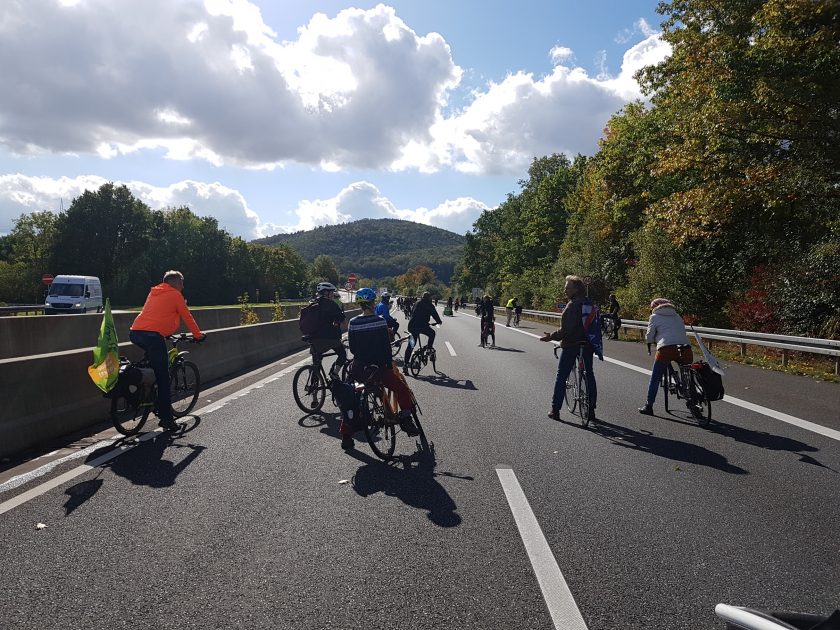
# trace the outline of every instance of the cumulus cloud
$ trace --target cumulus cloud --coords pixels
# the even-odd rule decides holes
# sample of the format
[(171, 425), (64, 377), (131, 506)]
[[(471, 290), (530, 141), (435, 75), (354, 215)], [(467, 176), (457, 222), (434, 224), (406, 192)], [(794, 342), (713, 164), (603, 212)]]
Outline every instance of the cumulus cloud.
[(52, 0), (4, 3), (0, 20), (0, 144), (20, 154), (42, 149), (60, 153), (94, 153), (111, 156), (153, 147), (165, 147), (173, 159), (200, 157), (219, 163), (261, 165), (293, 160), (309, 164), (334, 163), (347, 167), (377, 167), (392, 161), (406, 142), (428, 140), (430, 126), (449, 89), (457, 85), (462, 71), (453, 63), (449, 47), (439, 34), (417, 35), (384, 4), (369, 10), (345, 9), (332, 18), (317, 13), (292, 42), (281, 42), (264, 23), (257, 7), (245, 0), (180, 1), (162, 0), (86, 0), (73, 4), (59, 4)]
[[(134, 181), (114, 182), (119, 185), (124, 184), (131, 190), (133, 195), (154, 209), (186, 206), (199, 216), (211, 216), (217, 219), (222, 228), (235, 235), (250, 239), (262, 236), (266, 232), (274, 230), (276, 226), (262, 223), (257, 213), (250, 209), (242, 193), (218, 183), (208, 183), (185, 180), (166, 187), (159, 187), (143, 182)], [(95, 191), (109, 180), (98, 176), (63, 177), (56, 179), (45, 177), (33, 177), (20, 174), (0, 175), (0, 233), (8, 232), (12, 227), (14, 220), (22, 214), (46, 210), (58, 212), (63, 204), (65, 209), (86, 190)]]
[(431, 225), (459, 233), (465, 233), (483, 211), (489, 209), (487, 205), (470, 197), (464, 197), (453, 200), (447, 200), (434, 208), (400, 209), (374, 185), (364, 180), (349, 185), (332, 198), (302, 201), (294, 211), (298, 218), (297, 224), (283, 226), (283, 231), (291, 232), (301, 230), (309, 230), (321, 225), (331, 225), (366, 218), (395, 218)]
[(474, 173), (521, 173), (534, 157), (556, 152), (593, 154), (597, 148), (597, 142), (608, 119), (629, 101), (643, 97), (633, 74), (643, 66), (661, 61), (670, 53), (670, 46), (654, 34), (625, 51), (619, 75), (611, 76), (606, 70), (605, 62), (599, 74), (593, 77), (582, 68), (557, 64), (549, 75), (539, 78), (529, 73), (519, 72), (509, 75), (500, 83), (491, 83), (486, 91), (480, 92), (465, 109), (449, 119), (439, 118), (432, 128), (433, 142), (426, 147), (406, 146), (399, 164), (403, 166), (411, 165), (422, 170), (434, 170), (442, 165), (453, 165), (458, 171)]
[(571, 63), (575, 52), (559, 44), (547, 52), (555, 65), (549, 75), (538, 77), (521, 70), (486, 85), (462, 108), (450, 112), (448, 100), (459, 85), (464, 71), (454, 62), (449, 45), (438, 33), (417, 34), (386, 4), (367, 10), (348, 8), (331, 17), (317, 12), (292, 41), (284, 41), (265, 23), (258, 7), (247, 0), (77, 0), (31, 0), (3, 4), (0, 20), (0, 146), (19, 154), (44, 153), (93, 154), (106, 158), (163, 148), (168, 159), (203, 159), (215, 165), (273, 168), (291, 161), (331, 170), (382, 168), (431, 172), (451, 168), (470, 173), (521, 173), (533, 157), (554, 152), (593, 153), (607, 118), (640, 93), (632, 75), (642, 64), (660, 62), (671, 50), (646, 21), (641, 20), (618, 37), (645, 37), (625, 53), (620, 71), (614, 76), (603, 66), (595, 76)]

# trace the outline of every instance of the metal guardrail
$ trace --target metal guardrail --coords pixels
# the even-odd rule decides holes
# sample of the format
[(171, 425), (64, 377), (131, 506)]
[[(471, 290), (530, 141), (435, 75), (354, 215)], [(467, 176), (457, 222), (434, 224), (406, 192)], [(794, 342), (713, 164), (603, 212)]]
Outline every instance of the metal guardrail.
[[(706, 341), (714, 340), (740, 344), (742, 357), (747, 355), (747, 345), (782, 349), (782, 365), (787, 366), (789, 359), (789, 352), (793, 351), (824, 355), (834, 357), (834, 374), (840, 374), (840, 340), (834, 340), (794, 336), (789, 336), (746, 331), (701, 327), (692, 327), (693, 331), (698, 333)], [(541, 319), (558, 320), (562, 317), (561, 313), (527, 310), (523, 310), (523, 315)], [(642, 330), (642, 339), (647, 328), (647, 321), (633, 320), (622, 320), (622, 328)], [(494, 307), (497, 312), (506, 312), (504, 307)]]
[(18, 313), (26, 312), (43, 313), (45, 308), (43, 304), (37, 305), (20, 305), (0, 306), (0, 316), (7, 316), (15, 315)]

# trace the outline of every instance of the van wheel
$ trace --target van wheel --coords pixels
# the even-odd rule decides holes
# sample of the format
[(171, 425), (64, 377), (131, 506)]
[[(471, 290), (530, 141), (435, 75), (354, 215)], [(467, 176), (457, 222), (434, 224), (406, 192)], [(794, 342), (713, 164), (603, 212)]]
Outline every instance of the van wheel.
[(86, 314), (87, 310), (88, 309), (84, 308), (83, 307), (82, 314)]
[(96, 313), (101, 313), (103, 311), (103, 307), (99, 306), (101, 307), (97, 307)]

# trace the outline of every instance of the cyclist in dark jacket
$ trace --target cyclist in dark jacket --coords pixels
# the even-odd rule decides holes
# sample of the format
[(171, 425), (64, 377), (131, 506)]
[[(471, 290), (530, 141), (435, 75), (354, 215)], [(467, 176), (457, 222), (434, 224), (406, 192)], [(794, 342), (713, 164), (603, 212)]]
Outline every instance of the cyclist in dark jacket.
[(490, 326), (488, 336), (492, 338), (492, 346), (495, 346), (495, 310), (492, 298), (490, 295), (485, 295), (482, 301), (477, 304), (476, 313), (480, 318), (480, 330), (482, 333), (487, 323)]
[(347, 358), (345, 348), (341, 340), (342, 336), (342, 324), (346, 318), (345, 314), (332, 297), (337, 290), (335, 286), (328, 282), (323, 282), (318, 284), (316, 289), (319, 308), (319, 318), (320, 324), (316, 333), (311, 335), (310, 346), (310, 351), (313, 357), (313, 364), (320, 364), (322, 355), (329, 350), (335, 350), (337, 357), (331, 371), (337, 372), (346, 362)]
[(560, 329), (552, 333), (545, 333), (541, 341), (560, 341), (561, 353), (556, 376), (551, 411), (548, 415), (551, 419), (559, 420), (559, 410), (563, 403), (566, 389), (566, 380), (574, 367), (581, 345), (583, 345), (583, 356), (587, 378), (587, 391), (589, 399), (589, 419), (594, 420), (597, 400), (597, 387), (593, 370), (593, 360), (594, 348), (588, 341), (584, 327), (582, 306), (585, 300), (585, 285), (580, 277), (570, 275), (565, 278), (564, 291), (569, 301), (563, 310)]
[(428, 336), (427, 346), (432, 349), (435, 337), (435, 332), (429, 324), (429, 319), (434, 319), (438, 325), (442, 325), (442, 321), (433, 303), (429, 292), (425, 292), (420, 300), (415, 304), (410, 317), (407, 328), (411, 337), (407, 346), (406, 353), (404, 359), (403, 372), (407, 374), (407, 367), (409, 363), (414, 346), (419, 340), (419, 334), (424, 334)]

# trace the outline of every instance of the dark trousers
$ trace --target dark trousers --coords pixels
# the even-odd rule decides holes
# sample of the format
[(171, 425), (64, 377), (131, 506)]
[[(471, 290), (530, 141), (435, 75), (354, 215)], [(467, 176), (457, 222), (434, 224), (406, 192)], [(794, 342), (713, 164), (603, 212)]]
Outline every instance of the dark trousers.
[(408, 342), (404, 360), (404, 365), (407, 366), (414, 348), (414, 347), (419, 340), (419, 334), (426, 334), (428, 338), (427, 345), (429, 348), (433, 347), (435, 336), (435, 331), (428, 324), (424, 326), (409, 326), (408, 331), (411, 336)]
[[(566, 380), (573, 369), (580, 350), (579, 346), (568, 348), (562, 348), (557, 371), (552, 403), (552, 408), (559, 410), (564, 402), (566, 390)], [(597, 385), (594, 377), (593, 366), (593, 348), (587, 343), (583, 351), (583, 356), (587, 377), (587, 391), (591, 410), (595, 410), (597, 401)]]
[(144, 350), (155, 375), (157, 386), (157, 396), (155, 406), (155, 412), (162, 421), (172, 421), (170, 379), (168, 365), (168, 352), (165, 339), (162, 335), (156, 332), (131, 330), (129, 336), (130, 341)]

